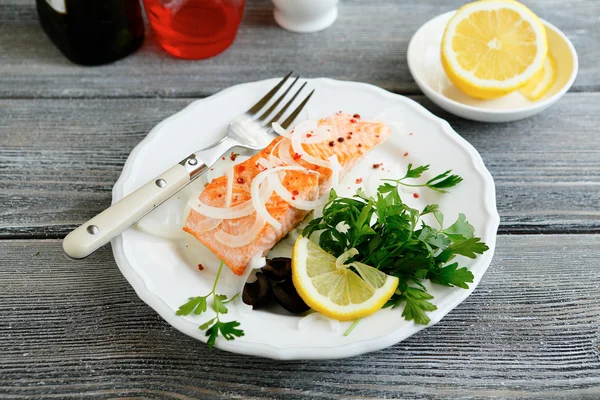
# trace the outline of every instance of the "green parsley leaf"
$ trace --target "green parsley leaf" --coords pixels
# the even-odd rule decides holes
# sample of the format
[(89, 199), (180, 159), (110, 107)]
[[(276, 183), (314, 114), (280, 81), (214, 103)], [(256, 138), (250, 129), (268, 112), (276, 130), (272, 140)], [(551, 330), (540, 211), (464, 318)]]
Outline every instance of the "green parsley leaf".
[(466, 220), (466, 216), (461, 213), (458, 217), (457, 221), (449, 227), (442, 231), (456, 243), (458, 243), (474, 237), (474, 229), (472, 225)]
[(384, 183), (383, 185), (379, 186), (378, 191), (378, 192), (382, 194), (389, 193), (395, 190), (397, 190), (397, 186), (393, 185), (389, 183)]
[(198, 315), (202, 313), (203, 312), (207, 311), (207, 302), (206, 297), (200, 297), (199, 300), (198, 305), (195, 309), (193, 314)]
[[(410, 184), (403, 182), (405, 179), (418, 178), (426, 171), (429, 169), (429, 165), (421, 166), (414, 169), (412, 168), (412, 164), (408, 164), (407, 171), (403, 178), (395, 180), (391, 179), (383, 179), (386, 181), (396, 182), (397, 185), (402, 185), (410, 187), (425, 187), (443, 193), (447, 193), (447, 189), (458, 185), (463, 179), (457, 175), (451, 175), (452, 170), (448, 170), (443, 173), (438, 175), (422, 184)], [(386, 183), (383, 188), (380, 188), (380, 192), (387, 193), (394, 191), (394, 186), (390, 184)]]
[(460, 183), (463, 179), (457, 175), (450, 175), (453, 170), (448, 170), (443, 173), (429, 180), (424, 186), (425, 186), (431, 189), (444, 193), (448, 192), (444, 189), (453, 187)]
[(430, 252), (432, 256), (434, 252), (438, 249), (444, 250), (452, 245), (452, 240), (444, 234), (439, 232), (428, 226), (424, 225), (422, 229), (415, 233), (418, 240), (420, 240), (429, 246)]
[(214, 297), (213, 309), (214, 309), (216, 313), (226, 314), (228, 311), (227, 307), (226, 307), (224, 302), (227, 298), (227, 296), (225, 295), (219, 295), (215, 294)]
[(465, 289), (469, 289), (467, 283), (472, 283), (474, 279), (473, 275), (466, 267), (458, 268), (459, 264), (455, 262), (442, 268), (437, 271), (430, 271), (427, 276), (432, 282), (447, 286), (456, 286)]
[(240, 296), (241, 292), (237, 292), (236, 294), (229, 299), (225, 301), (222, 302), (225, 304), (229, 303), (233, 301), (239, 296)]
[(226, 295), (214, 293), (224, 265), (222, 260), (211, 291), (206, 296), (190, 297), (188, 302), (179, 307), (176, 313), (178, 315), (188, 315), (193, 312), (196, 316), (207, 310), (207, 298), (212, 295), (213, 297), (213, 303), (212, 307), (216, 315), (211, 319), (198, 326), (200, 330), (206, 330), (206, 336), (208, 336), (207, 344), (211, 350), (214, 346), (219, 333), (227, 340), (232, 340), (236, 337), (240, 337), (244, 335), (243, 330), (235, 329), (241, 325), (236, 321), (222, 322), (219, 315), (229, 313), (225, 304), (229, 303), (236, 299), (241, 294), (238, 292), (228, 300)]
[(439, 212), (439, 205), (435, 204), (429, 204), (431, 205), (427, 205), (420, 214), (421, 216), (426, 215), (432, 213)]
[(441, 229), (443, 226), (444, 217), (443, 215), (440, 211), (439, 209), (439, 205), (435, 204), (431, 204), (426, 206), (423, 210), (420, 215), (423, 216), (432, 213), (434, 216), (440, 227)]
[(217, 317), (215, 317), (207, 321), (201, 325), (199, 327), (200, 330), (205, 330), (209, 328), (217, 319)]
[(414, 169), (412, 169), (412, 164), (408, 164), (407, 171), (405, 175), (402, 179), (411, 178), (419, 178), (425, 171), (429, 170), (429, 165), (420, 166)]
[(214, 346), (219, 333), (223, 336), (222, 337), (229, 341), (233, 340), (237, 337), (241, 337), (244, 336), (244, 331), (236, 328), (241, 324), (236, 321), (222, 322), (217, 320), (211, 327), (206, 330), (206, 336), (209, 337), (207, 341), (208, 346), (211, 350)]
[(208, 336), (207, 344), (210, 350), (213, 348), (216, 342), (216, 340), (219, 334), (219, 323), (217, 320), (211, 327), (207, 329), (205, 335)]
[(241, 337), (244, 336), (244, 331), (236, 328), (241, 324), (236, 321), (222, 322), (217, 320), (211, 327), (206, 330), (206, 336), (209, 336), (207, 343), (209, 348), (213, 348), (220, 333), (222, 337), (229, 341), (233, 340), (237, 337)]
[(197, 297), (191, 297), (188, 302), (180, 306), (178, 310), (176, 311), (176, 315), (183, 316), (188, 315), (192, 312), (197, 315), (207, 310), (206, 296), (199, 296)]
[(478, 237), (474, 237), (459, 243), (454, 244), (447, 249), (455, 254), (464, 256), (472, 259), (476, 258), (476, 254), (482, 254), (490, 248)]
[(230, 321), (228, 322), (219, 322), (219, 329), (223, 337), (227, 340), (233, 340), (237, 337), (245, 336), (243, 330), (235, 329), (240, 326), (240, 323), (236, 321)]
[(426, 311), (433, 311), (437, 309), (435, 305), (428, 301), (434, 298), (423, 289), (408, 287), (400, 294), (396, 294), (386, 303), (384, 307), (389, 307), (396, 308), (404, 304), (404, 309), (402, 315), (407, 320), (413, 320), (418, 324), (426, 325), (430, 322), (430, 318), (427, 316)]
[[(445, 265), (456, 256), (461, 255), (473, 258), (487, 250), (487, 246), (475, 236), (473, 227), (469, 224), (464, 214), (460, 214), (452, 225), (444, 229), (444, 217), (437, 204), (430, 204), (421, 211), (405, 205), (400, 196), (399, 186), (424, 187), (443, 193), (449, 188), (459, 184), (463, 180), (449, 170), (421, 184), (406, 183), (402, 180), (419, 178), (430, 169), (428, 165), (413, 168), (410, 164), (404, 177), (397, 180), (385, 180), (374, 197), (369, 197), (362, 191), (351, 198), (339, 198), (333, 190), (323, 212), (323, 216), (310, 222), (303, 231), (303, 236), (308, 237), (318, 232), (320, 245), (324, 250), (337, 257), (353, 247), (359, 252), (350, 261), (359, 266), (363, 264), (374, 267), (382, 272), (399, 278), (400, 282), (397, 291), (384, 307), (404, 307), (402, 316), (419, 324), (426, 324), (430, 321), (426, 313), (437, 309), (429, 300), (433, 299), (421, 281), (428, 279), (437, 284), (468, 289), (468, 283), (473, 282), (474, 277), (466, 267), (460, 267), (458, 263)], [(432, 213), (440, 228), (430, 227), (420, 218)]]
[(437, 309), (437, 307), (429, 301), (434, 297), (424, 290), (412, 287), (408, 287), (406, 291), (403, 293), (403, 297), (406, 303), (402, 314), (408, 321), (413, 320), (418, 324), (427, 325), (430, 321), (430, 319), (425, 312), (428, 311), (433, 311)]
[(329, 200), (332, 201), (338, 198), (338, 196), (335, 190), (332, 188), (330, 191), (330, 193)]

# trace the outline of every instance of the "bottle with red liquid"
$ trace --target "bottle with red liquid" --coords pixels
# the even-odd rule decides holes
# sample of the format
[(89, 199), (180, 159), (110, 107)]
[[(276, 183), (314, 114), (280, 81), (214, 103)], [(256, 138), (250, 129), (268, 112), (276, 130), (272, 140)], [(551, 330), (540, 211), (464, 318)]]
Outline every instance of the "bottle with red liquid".
[(177, 57), (189, 59), (204, 59), (220, 53), (229, 47), (234, 40), (243, 14), (244, 0), (143, 0), (145, 9), (152, 28), (160, 45), (167, 51)]

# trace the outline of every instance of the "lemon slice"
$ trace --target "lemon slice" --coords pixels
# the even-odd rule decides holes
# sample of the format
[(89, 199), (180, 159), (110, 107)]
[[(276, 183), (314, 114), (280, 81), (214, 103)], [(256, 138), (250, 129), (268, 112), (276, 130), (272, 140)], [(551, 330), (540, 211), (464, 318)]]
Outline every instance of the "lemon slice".
[(556, 77), (556, 69), (554, 60), (548, 55), (541, 70), (524, 86), (519, 91), (530, 100), (534, 101), (539, 99), (548, 91), (555, 81)]
[[(328, 317), (342, 321), (351, 320), (369, 315), (380, 309), (393, 294), (398, 285), (398, 278), (387, 275), (373, 267), (357, 262), (345, 264), (348, 259), (358, 253), (354, 248), (336, 258), (306, 238), (300, 236), (295, 243), (292, 260), (292, 274), (294, 286), (301, 297), (310, 307)], [(354, 268), (357, 272), (349, 268)]]
[(441, 54), (442, 64), (451, 82), (465, 93), (473, 97), (487, 99), (499, 97), (509, 93), (528, 83), (542, 67), (547, 54), (547, 42), (545, 28), (537, 16), (522, 4), (511, 0), (485, 0), (467, 4), (459, 9), (447, 25), (443, 36)]

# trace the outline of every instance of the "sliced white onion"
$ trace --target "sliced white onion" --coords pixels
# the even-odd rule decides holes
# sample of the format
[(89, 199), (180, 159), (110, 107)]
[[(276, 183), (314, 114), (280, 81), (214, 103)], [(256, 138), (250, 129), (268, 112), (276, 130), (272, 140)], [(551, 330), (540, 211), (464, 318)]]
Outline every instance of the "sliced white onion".
[[(230, 285), (235, 287), (235, 293), (242, 292), (245, 284), (248, 280), (252, 272), (265, 266), (266, 266), (266, 259), (262, 256), (262, 252), (257, 252), (251, 259), (246, 268), (241, 276), (233, 275), (235, 282)], [(241, 298), (241, 296), (238, 297)]]
[(207, 218), (205, 219), (200, 221), (196, 224), (195, 228), (197, 229), (198, 233), (202, 233), (210, 231), (217, 228), (222, 222), (224, 220), (220, 219)]
[[(262, 253), (257, 253), (251, 260), (247, 267), (247, 269), (253, 270), (262, 268), (262, 267), (266, 266), (266, 261), (265, 257), (262, 256)], [(246, 274), (246, 280), (249, 275), (249, 273)]]
[[(268, 160), (272, 167), (273, 166), (284, 166), (284, 164), (282, 160), (276, 156), (272, 154), (271, 153), (268, 157)], [(285, 174), (285, 172), (281, 172), (284, 174)]]
[(339, 186), (341, 171), (342, 173), (342, 168), (338, 160), (338, 159), (337, 155), (333, 155), (328, 158), (329, 164), (330, 162), (332, 172), (331, 181), (331, 188), (332, 188), (337, 191)]
[[(186, 223), (191, 211), (193, 203), (193, 199), (198, 199), (204, 188), (207, 183), (204, 175), (190, 184), (187, 188), (188, 190), (186, 198), (188, 199), (184, 206), (183, 213), (183, 217), (181, 221), (180, 230)], [(220, 223), (221, 220), (216, 220), (210, 219), (211, 222), (204, 222), (203, 220), (199, 227), (201, 229), (206, 229), (204, 228), (212, 229), (214, 228), (213, 224), (217, 221)]]
[(259, 234), (265, 226), (265, 222), (263, 218), (257, 213), (257, 215), (254, 224), (249, 229), (249, 230), (239, 235), (234, 235), (227, 233), (222, 230), (217, 231), (214, 236), (216, 240), (225, 245), (231, 248), (237, 248), (245, 246), (251, 243)]
[[(253, 180), (251, 186), (251, 199), (235, 206), (231, 207), (233, 192), (233, 180), (234, 174), (233, 163), (228, 163), (226, 172), (227, 180), (225, 207), (213, 207), (193, 199), (190, 200), (189, 207), (208, 219), (200, 222), (200, 231), (206, 231), (214, 229), (225, 219), (243, 218), (256, 210), (257, 218), (252, 230), (241, 235), (233, 236), (221, 231), (217, 233), (217, 240), (237, 247), (241, 247), (251, 242), (256, 236), (250, 237), (256, 231), (260, 232), (266, 222), (278, 229), (282, 226), (276, 219), (272, 217), (266, 208), (266, 203), (274, 190), (283, 199), (295, 208), (306, 210), (312, 210), (324, 204), (327, 200), (326, 196), (320, 199), (312, 200), (305, 200), (293, 199), (293, 195), (284, 187), (281, 181), (285, 178), (285, 170), (296, 170), (311, 173), (316, 173), (300, 166), (290, 154), (290, 140), (281, 139), (273, 148), (267, 159), (261, 158), (256, 163), (269, 171), (260, 172)], [(294, 152), (302, 156), (305, 161), (313, 164), (332, 169), (332, 188), (338, 188), (341, 168), (336, 156), (330, 157), (328, 161), (312, 156), (303, 149), (302, 143), (320, 143), (331, 136), (331, 127), (319, 127), (316, 121), (309, 120), (298, 124), (292, 134), (274, 122), (273, 129), (282, 136), (291, 140), (291, 145)], [(278, 145), (280, 159), (273, 154)], [(261, 184), (269, 176), (267, 185)], [(277, 171), (277, 178), (270, 176)], [(307, 137), (308, 132), (312, 132), (311, 136)], [(260, 222), (262, 218), (262, 227)]]
[(303, 138), (305, 139), (305, 130), (310, 127), (312, 127), (312, 129), (316, 129), (316, 121), (305, 121), (297, 126), (292, 136), (292, 148), (295, 153), (302, 157), (303, 160), (309, 163), (327, 168), (332, 168), (329, 162), (313, 156), (307, 153), (302, 146)]
[(290, 150), (291, 142), (285, 139), (280, 141), (281, 145), (279, 148), (278, 154), (283, 163), (287, 165), (300, 165), (300, 164), (296, 162), (290, 154)]
[(233, 184), (234, 172), (234, 168), (233, 164), (230, 164), (227, 169), (226, 173), (227, 181), (226, 191), (225, 206), (227, 208), (231, 207), (233, 192)]
[(271, 168), (272, 166), (270, 161), (264, 158), (259, 158), (256, 163), (259, 166), (265, 169)]
[(266, 265), (266, 261), (264, 257), (262, 257), (262, 251), (253, 256), (246, 267), (244, 271), (241, 275), (237, 275), (230, 271), (223, 271), (219, 284), (219, 290), (221, 290), (227, 294), (232, 296), (236, 293), (240, 293), (239, 299), (240, 298), (245, 284), (249, 278), (256, 269)]
[(191, 208), (192, 209), (200, 214), (210, 218), (219, 219), (225, 219), (240, 218), (249, 215), (253, 212), (253, 207), (251, 201), (249, 200), (232, 207), (227, 208), (210, 206), (203, 203), (195, 204), (199, 201), (192, 199)]
[(355, 248), (351, 248), (340, 255), (336, 260), (336, 267), (338, 270), (346, 268), (345, 263), (351, 258), (358, 254), (358, 252)]
[[(248, 200), (244, 202), (228, 208), (210, 206), (203, 203), (196, 199), (190, 199), (190, 203), (188, 203), (191, 209), (195, 210), (196, 212), (209, 218), (218, 219), (231, 219), (245, 217), (255, 212), (252, 200)], [(262, 185), (259, 192), (262, 201), (266, 201), (271, 197), (272, 191), (268, 185)]]
[[(257, 253), (251, 260), (246, 268), (243, 275), (237, 280), (236, 285), (236, 293), (242, 293), (245, 285), (253, 271), (254, 271), (263, 267), (266, 266), (266, 259), (262, 255), (262, 253)], [(240, 315), (245, 316), (252, 312), (253, 307), (244, 303), (241, 295), (239, 295), (237, 299), (233, 302), (236, 308)]]
[[(302, 142), (304, 143), (311, 144), (320, 143), (328, 139), (331, 135), (331, 126), (318, 126), (318, 122), (311, 120), (307, 120), (297, 126), (293, 132), (300, 131), (303, 138)], [(287, 130), (277, 123), (272, 123), (273, 128), (279, 135), (288, 139), (292, 139), (292, 133)], [(310, 138), (306, 135), (312, 131)]]
[[(285, 166), (284, 162), (282, 160), (277, 157), (273, 155), (269, 155), (269, 161), (272, 167), (279, 166)], [(284, 178), (285, 180), (286, 173), (285, 171), (281, 171), (277, 174), (279, 179), (279, 181), (283, 181)], [(270, 178), (274, 178), (272, 175)]]
[(280, 146), (283, 141), (283, 140), (284, 139), (280, 140), (274, 145), (269, 154), (272, 155), (274, 155), (275, 151), (279, 146), (280, 148)]
[(306, 137), (306, 139), (302, 142), (309, 144), (313, 144), (320, 143), (327, 140), (331, 137), (331, 130), (332, 128), (328, 126), (318, 126), (313, 132), (313, 133), (310, 137)]
[(215, 163), (206, 173), (206, 178), (208, 183), (212, 183), (212, 181), (222, 176), (225, 176), (228, 168), (232, 165), (232, 162), (228, 159), (224, 160), (220, 160)]
[(302, 122), (301, 122), (295, 126), (293, 134), (299, 133), (298, 134), (305, 137), (307, 137), (305, 135), (311, 131), (315, 131), (318, 127), (318, 123), (316, 121), (312, 120), (306, 120)]
[(251, 186), (251, 200), (255, 210), (265, 221), (277, 229), (281, 229), (281, 223), (274, 218), (267, 210), (265, 201), (261, 201), (259, 194), (260, 187), (264, 180), (268, 178), (272, 174), (281, 171), (291, 171), (289, 170), (302, 171), (308, 173), (315, 173), (315, 172), (302, 167), (290, 166), (284, 166), (282, 167), (274, 167), (261, 172), (253, 180)]
[[(331, 127), (327, 126), (318, 126), (317, 122), (313, 120), (302, 121), (295, 128), (292, 134), (274, 122), (273, 127), (276, 132), (284, 137), (292, 140), (292, 145), (294, 152), (302, 156), (307, 162), (328, 168), (330, 167), (326, 162), (316, 157), (310, 155), (302, 148), (302, 143), (310, 144), (321, 143), (331, 137)], [(288, 165), (299, 165), (290, 155), (289, 145), (282, 144), (279, 153), (281, 159)], [(307, 134), (311, 134), (310, 138)], [(285, 150), (287, 147), (287, 153)]]
[(291, 134), (277, 122), (272, 123), (272, 125), (275, 132), (281, 136), (291, 139)]
[(230, 157), (224, 156), (226, 160), (220, 159), (203, 175), (208, 183), (211, 183), (213, 180), (222, 176), (226, 176), (227, 172), (230, 167), (234, 166), (234, 167), (244, 162), (251, 157), (244, 155), (238, 155), (233, 162)]
[[(227, 180), (226, 189), (225, 208), (230, 208), (232, 200), (233, 192), (233, 187), (234, 167), (233, 163), (227, 163), (225, 174)], [(206, 232), (216, 228), (222, 222), (222, 218), (209, 217), (208, 219), (199, 222), (196, 228), (200, 231), (200, 233)], [(200, 208), (194, 206), (193, 202), (198, 201), (192, 197), (188, 202), (188, 206), (201, 214), (203, 213), (197, 210)]]
[[(312, 200), (294, 199), (294, 196), (285, 188), (280, 179), (274, 176), (270, 176), (269, 179), (274, 191), (286, 202), (298, 209), (310, 211), (319, 206), (323, 205), (328, 201), (326, 196)], [(317, 192), (317, 198), (318, 196), (318, 185), (315, 189)]]

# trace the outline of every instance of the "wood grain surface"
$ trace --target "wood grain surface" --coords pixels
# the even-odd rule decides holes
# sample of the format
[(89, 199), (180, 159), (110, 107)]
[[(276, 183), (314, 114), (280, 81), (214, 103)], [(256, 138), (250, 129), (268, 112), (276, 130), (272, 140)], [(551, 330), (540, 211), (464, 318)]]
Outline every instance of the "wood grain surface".
[[(130, 151), (161, 120), (185, 107), (192, 99), (147, 99), (33, 100), (0, 100), (0, 230), (0, 238), (58, 238), (110, 205), (112, 188)], [(568, 95), (554, 107), (539, 117), (508, 124), (487, 124), (470, 122), (444, 113), (422, 96), (411, 97), (444, 118), (479, 151), (495, 179), (502, 233), (600, 232), (600, 142), (598, 138), (600, 94), (594, 93)]]
[(473, 294), (439, 323), (386, 350), (344, 360), (283, 362), (235, 355), (216, 350), (209, 351), (205, 345), (180, 333), (166, 323), (137, 297), (116, 267), (110, 249), (105, 248), (86, 260), (75, 262), (66, 259), (57, 240), (0, 240), (0, 330), (0, 397), (25, 396), (32, 398), (69, 397), (73, 398), (135, 396), (163, 398), (347, 398), (537, 398), (554, 399), (567, 397), (596, 399), (600, 397), (600, 338), (599, 334), (600, 294), (600, 235), (507, 235), (499, 237), (496, 256), (490, 268)]
[[(231, 48), (219, 56), (200, 62), (175, 59), (160, 48), (153, 37), (148, 37), (140, 51), (134, 56), (106, 66), (90, 68), (73, 65), (60, 54), (39, 27), (33, 0), (3, 0), (0, 4), (0, 96), (21, 97), (201, 97), (235, 84), (279, 76), (294, 69), (306, 77), (327, 77), (371, 83), (392, 91), (405, 94), (418, 94), (419, 90), (410, 75), (406, 61), (406, 52), (410, 38), (422, 24), (440, 14), (461, 7), (465, 0), (425, 1), (378, 0), (341, 0), (339, 10), (339, 18), (331, 28), (318, 33), (301, 35), (284, 31), (274, 23), (271, 0), (247, 0), (245, 14), (237, 39)], [(580, 56), (580, 70), (573, 91), (597, 91), (600, 87), (600, 31), (597, 18), (600, 13), (600, 0), (530, 0), (524, 2), (541, 17), (557, 26), (571, 39)]]
[[(377, 399), (505, 398), (534, 399), (600, 399), (600, 181), (600, 51), (600, 0), (523, 0), (537, 14), (561, 29), (572, 41), (579, 54), (579, 75), (569, 93), (556, 105), (536, 117), (509, 124), (480, 124), (444, 113), (421, 95), (407, 69), (406, 51), (410, 38), (420, 25), (439, 14), (459, 7), (467, 1), (341, 0), (336, 24), (321, 33), (302, 35), (287, 32), (274, 25), (271, 0), (248, 0), (236, 43), (222, 55), (203, 61), (177, 60), (163, 51), (149, 32), (142, 48), (134, 55), (109, 65), (93, 68), (76, 66), (65, 59), (40, 29), (33, 0), (0, 0), (0, 399), (100, 398)], [(279, 76), (292, 69), (307, 77), (325, 77), (371, 83), (412, 98), (448, 122), (479, 151), (496, 182), (498, 208), (502, 218), (495, 259), (475, 293), (437, 324), (386, 350), (344, 360), (280, 362), (208, 350), (205, 345), (176, 331), (140, 300), (119, 271), (108, 247), (85, 260), (73, 263), (64, 256), (58, 239), (109, 205), (112, 188), (130, 151), (154, 125), (193, 101), (239, 83)]]

